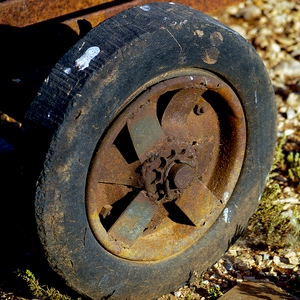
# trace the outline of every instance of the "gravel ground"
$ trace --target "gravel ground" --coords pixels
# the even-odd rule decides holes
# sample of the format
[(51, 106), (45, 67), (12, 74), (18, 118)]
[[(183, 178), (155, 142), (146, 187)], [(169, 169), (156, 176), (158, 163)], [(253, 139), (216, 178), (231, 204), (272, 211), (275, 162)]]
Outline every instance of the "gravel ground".
[[(158, 300), (189, 299), (216, 299), (237, 284), (245, 280), (267, 279), (300, 298), (300, 270), (299, 266), (300, 250), (300, 244), (298, 239), (300, 215), (299, 203), (300, 161), (299, 157), (300, 147), (300, 47), (300, 0), (283, 1), (273, 0), (250, 0), (236, 6), (229, 7), (218, 19), (228, 25), (247, 39), (256, 49), (262, 58), (269, 72), (275, 90), (278, 107), (278, 138), (281, 142), (277, 152), (277, 162), (270, 178), (264, 201), (256, 213), (252, 218), (244, 234), (211, 269), (204, 274), (194, 274), (194, 282), (171, 294), (163, 296)], [(0, 284), (0, 299), (25, 299), (3, 291)], [(277, 211), (276, 221), (266, 220), (266, 211)]]

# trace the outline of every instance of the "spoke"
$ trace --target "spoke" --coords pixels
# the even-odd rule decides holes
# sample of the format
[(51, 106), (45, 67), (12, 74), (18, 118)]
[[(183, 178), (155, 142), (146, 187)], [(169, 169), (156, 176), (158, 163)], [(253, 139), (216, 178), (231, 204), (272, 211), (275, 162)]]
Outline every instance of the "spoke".
[(207, 140), (193, 146), (195, 150), (197, 158), (197, 175), (199, 179), (207, 170), (209, 166), (217, 164), (216, 163), (215, 159), (216, 160), (215, 156), (217, 151), (215, 150), (215, 146), (219, 148), (214, 141), (214, 137), (211, 137), (211, 138)]
[(157, 117), (156, 110), (156, 101), (147, 103), (140, 108), (139, 112), (135, 114), (132, 118), (129, 118), (127, 124), (134, 148), (139, 159), (142, 163), (147, 157), (147, 153), (156, 145), (164, 140), (165, 136)]
[(114, 144), (105, 150), (106, 154), (105, 156), (104, 153), (98, 153), (97, 155), (98, 157), (94, 165), (95, 170), (97, 173), (97, 177), (98, 183), (109, 183), (113, 184), (124, 185), (139, 188), (142, 186), (141, 174), (140, 176), (136, 171), (136, 170), (140, 164), (138, 160), (135, 162), (129, 164), (122, 155)]
[(188, 115), (187, 119), (187, 123), (188, 127), (187, 129), (189, 141), (194, 142), (201, 142), (206, 140), (214, 136), (215, 140), (219, 136), (220, 132), (218, 115), (216, 113), (209, 103), (204, 100), (202, 96), (200, 96), (193, 112)]
[(203, 225), (207, 220), (211, 218), (216, 207), (220, 202), (216, 197), (200, 180), (196, 179), (190, 187), (186, 189), (182, 196), (175, 203), (186, 216), (197, 226)]
[(155, 203), (150, 200), (145, 191), (141, 191), (133, 200), (128, 206), (117, 220), (109, 230), (108, 232), (111, 237), (118, 241), (122, 242), (126, 245), (130, 247), (139, 237), (146, 228), (149, 223), (154, 216), (158, 209), (158, 207)]
[(187, 122), (188, 117), (194, 110), (203, 91), (200, 89), (192, 88), (184, 89), (175, 94), (168, 105), (163, 115), (162, 120), (162, 127), (165, 133), (170, 136), (175, 136), (187, 137), (189, 124)]

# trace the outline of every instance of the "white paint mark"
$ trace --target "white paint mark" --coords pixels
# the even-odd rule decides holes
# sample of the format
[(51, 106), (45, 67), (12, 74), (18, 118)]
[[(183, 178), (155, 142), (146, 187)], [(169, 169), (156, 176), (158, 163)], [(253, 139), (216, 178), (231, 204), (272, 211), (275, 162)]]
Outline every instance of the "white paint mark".
[(223, 196), (223, 199), (225, 203), (226, 204), (229, 199), (229, 192), (225, 192)]
[(258, 202), (260, 202), (262, 197), (262, 194), (260, 194), (258, 198)]
[(47, 83), (49, 82), (49, 77), (45, 78), (44, 82)]
[(95, 46), (87, 49), (83, 55), (75, 61), (75, 63), (76, 67), (80, 70), (84, 70), (85, 68), (89, 67), (90, 62), (100, 53), (100, 48), (96, 46)]
[(164, 17), (163, 19), (164, 21), (168, 20), (168, 17)]
[(255, 91), (255, 102), (257, 105), (258, 102), (257, 91)]
[(65, 74), (70, 74), (71, 72), (71, 68), (69, 67), (67, 68), (65, 68), (64, 71)]
[(190, 76), (190, 79), (193, 80), (194, 80), (193, 76)]
[(226, 224), (227, 222), (229, 225), (230, 221), (230, 215), (229, 217), (230, 210), (227, 208), (225, 208), (223, 212), (223, 218)]
[(12, 81), (16, 83), (20, 83), (21, 81), (21, 79), (12, 79)]
[(180, 25), (184, 25), (188, 23), (188, 20), (183, 20), (185, 21), (181, 21), (180, 24)]
[(173, 2), (169, 2), (169, 4), (174, 5), (176, 4)]
[(80, 51), (85, 44), (85, 42), (83, 42), (81, 46), (80, 46), (78, 50)]
[(176, 20), (175, 22), (174, 20), (171, 24), (172, 26), (176, 26), (177, 24)]
[(48, 113), (47, 117), (50, 118), (50, 113)]
[(144, 11), (150, 11), (151, 8), (150, 5), (143, 5), (138, 8), (142, 9)]

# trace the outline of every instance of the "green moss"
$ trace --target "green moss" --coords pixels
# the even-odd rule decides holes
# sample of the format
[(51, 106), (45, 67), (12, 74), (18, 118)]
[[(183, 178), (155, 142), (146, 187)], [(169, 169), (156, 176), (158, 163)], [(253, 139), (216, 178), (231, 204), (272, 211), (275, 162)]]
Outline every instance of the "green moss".
[[(40, 285), (39, 280), (35, 278), (34, 274), (30, 271), (29, 270), (23, 271), (18, 270), (18, 276), (23, 280), (24, 280), (30, 289), (31, 292), (34, 296), (39, 297), (44, 300), (72, 300), (71, 296), (66, 295), (62, 295), (59, 291), (54, 288), (43, 285)], [(81, 298), (76, 299), (81, 300)]]
[(262, 197), (258, 207), (255, 213), (250, 220), (245, 234), (254, 234), (254, 236), (260, 236), (260, 241), (264, 243), (271, 249), (283, 248), (291, 246), (295, 243), (299, 243), (299, 231), (300, 215), (296, 207), (287, 214), (283, 214), (284, 203), (275, 200), (277, 200), (284, 197), (280, 185), (273, 179), (278, 175), (284, 175), (288, 182), (300, 182), (300, 158), (299, 153), (289, 152), (288, 154), (283, 151), (286, 141), (286, 137), (283, 137), (279, 142), (276, 148), (273, 166)]
[(208, 292), (209, 299), (217, 299), (223, 295), (223, 293), (221, 291), (219, 286), (214, 286), (210, 288), (209, 288), (207, 292)]
[(300, 160), (299, 153), (290, 152), (287, 156), (286, 159), (287, 163), (287, 167), (288, 175), (293, 182), (297, 182), (299, 185), (300, 179)]

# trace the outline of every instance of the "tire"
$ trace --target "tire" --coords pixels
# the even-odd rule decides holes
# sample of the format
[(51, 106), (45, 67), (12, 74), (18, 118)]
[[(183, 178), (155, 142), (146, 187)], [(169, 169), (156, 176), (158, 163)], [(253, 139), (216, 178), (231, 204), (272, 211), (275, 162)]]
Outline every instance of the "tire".
[(38, 232), (50, 265), (78, 292), (94, 299), (151, 299), (178, 288), (188, 281), (193, 271), (202, 272), (218, 260), (239, 235), (258, 204), (271, 166), (276, 137), (275, 132), (276, 108), (272, 86), (262, 61), (251, 45), (235, 32), (213, 19), (193, 9), (169, 2), (151, 4), (129, 9), (107, 20), (92, 30), (57, 63), (26, 115), (26, 125), (39, 134), (35, 139), (48, 141), (49, 145), (36, 192), (36, 216)]

